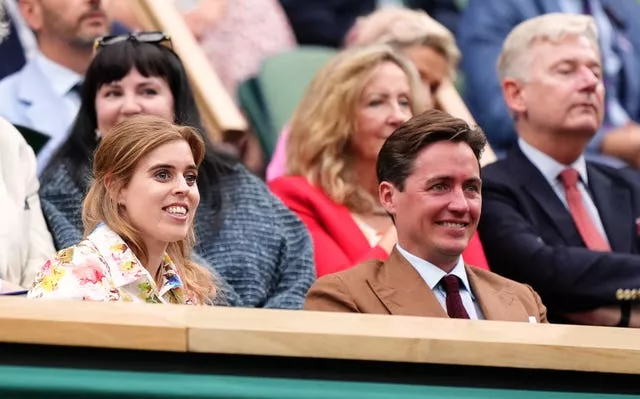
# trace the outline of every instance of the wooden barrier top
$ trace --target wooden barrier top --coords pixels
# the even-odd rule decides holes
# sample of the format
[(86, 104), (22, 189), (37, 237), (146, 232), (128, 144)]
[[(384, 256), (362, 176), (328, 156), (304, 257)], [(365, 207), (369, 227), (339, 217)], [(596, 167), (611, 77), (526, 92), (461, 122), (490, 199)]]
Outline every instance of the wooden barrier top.
[(0, 342), (188, 352), (405, 362), (600, 372), (627, 374), (640, 374), (640, 331), (620, 328), (443, 319), (432, 318), (237, 308), (59, 301), (4, 297), (0, 309)]

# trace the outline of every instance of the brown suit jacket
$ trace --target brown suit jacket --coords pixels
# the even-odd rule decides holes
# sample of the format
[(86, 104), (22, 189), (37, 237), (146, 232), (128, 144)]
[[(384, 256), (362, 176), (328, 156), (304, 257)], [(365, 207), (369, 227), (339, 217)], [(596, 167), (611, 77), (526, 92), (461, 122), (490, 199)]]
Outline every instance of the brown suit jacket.
[[(432, 291), (415, 269), (395, 248), (386, 262), (370, 260), (350, 269), (334, 274), (323, 276), (314, 283), (307, 295), (304, 309), (327, 311), (434, 317), (448, 317), (446, 312), (437, 300)], [(537, 293), (530, 286), (510, 280), (488, 271), (468, 266), (465, 266), (471, 288), (486, 320), (517, 321), (528, 322), (530, 316), (536, 317), (537, 322), (547, 323), (546, 309)]]

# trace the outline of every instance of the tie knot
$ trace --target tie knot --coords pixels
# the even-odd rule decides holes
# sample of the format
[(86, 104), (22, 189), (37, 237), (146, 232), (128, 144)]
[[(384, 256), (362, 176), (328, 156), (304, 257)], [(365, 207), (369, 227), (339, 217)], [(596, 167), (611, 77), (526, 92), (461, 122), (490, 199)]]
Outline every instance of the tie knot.
[(82, 82), (77, 82), (70, 90), (70, 92), (75, 93), (79, 96), (81, 96), (83, 84)]
[(447, 294), (447, 295), (458, 294), (459, 292), (459, 279), (457, 276), (450, 274), (446, 275), (442, 278), (442, 280), (443, 286)]
[(559, 177), (565, 188), (570, 187), (572, 188), (577, 186), (578, 176), (578, 171), (572, 168), (567, 168), (560, 173)]

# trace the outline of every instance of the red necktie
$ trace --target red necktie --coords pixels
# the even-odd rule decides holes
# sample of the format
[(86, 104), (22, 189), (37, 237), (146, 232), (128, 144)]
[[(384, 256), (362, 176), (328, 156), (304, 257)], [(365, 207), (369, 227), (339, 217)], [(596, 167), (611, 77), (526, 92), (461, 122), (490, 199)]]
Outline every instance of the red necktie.
[(470, 319), (463, 305), (459, 289), (459, 278), (454, 275), (445, 275), (441, 280), (444, 289), (447, 295), (446, 298), (446, 302), (447, 312), (450, 318)]
[(571, 215), (587, 248), (600, 251), (611, 251), (610, 247), (607, 241), (597, 229), (586, 208), (581, 194), (577, 186), (578, 177), (578, 173), (574, 168), (569, 168), (561, 172), (559, 176), (563, 184), (566, 194), (567, 201)]

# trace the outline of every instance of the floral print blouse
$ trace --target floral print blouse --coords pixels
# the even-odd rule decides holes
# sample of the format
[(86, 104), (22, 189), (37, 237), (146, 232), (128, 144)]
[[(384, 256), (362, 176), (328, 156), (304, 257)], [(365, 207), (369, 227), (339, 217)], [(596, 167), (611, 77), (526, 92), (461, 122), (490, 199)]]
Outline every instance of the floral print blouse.
[(75, 246), (60, 250), (55, 256), (44, 264), (27, 296), (31, 298), (60, 299), (74, 299), (96, 301), (114, 301), (156, 303), (197, 304), (197, 298), (191, 293), (186, 292), (175, 265), (166, 253), (161, 266), (162, 274), (162, 284), (159, 290), (154, 280), (121, 237), (104, 224), (100, 224), (87, 238)]

